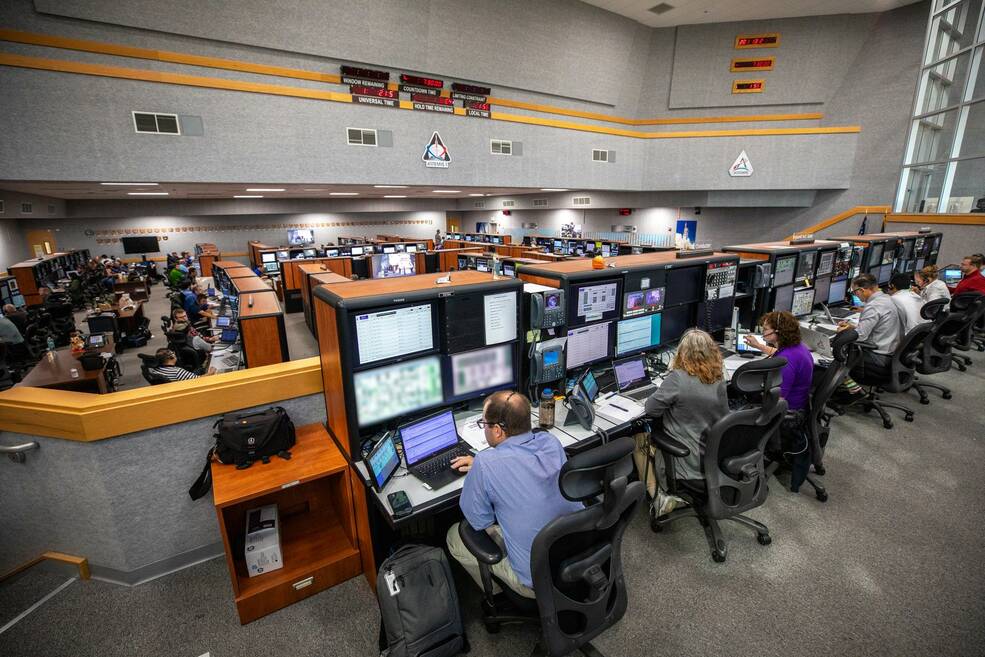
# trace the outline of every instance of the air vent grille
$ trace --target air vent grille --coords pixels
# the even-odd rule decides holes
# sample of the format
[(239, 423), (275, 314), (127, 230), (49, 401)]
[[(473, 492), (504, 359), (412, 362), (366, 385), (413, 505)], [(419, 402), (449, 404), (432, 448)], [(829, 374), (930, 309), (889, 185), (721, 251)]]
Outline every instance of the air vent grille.
[(548, 207), (549, 203), (548, 204), (548, 199), (533, 199), (532, 203), (533, 207), (538, 208), (543, 208)]
[(132, 113), (135, 130), (137, 133), (150, 134), (158, 134), (181, 135), (177, 114), (172, 114), (134, 111)]
[(572, 204), (576, 206), (583, 206), (590, 205), (591, 201), (590, 197), (584, 196), (586, 197), (573, 197)]
[(474, 207), (476, 208), (480, 208), (480, 209), (485, 207), (485, 201), (475, 201), (474, 203)]
[(515, 200), (504, 200), (503, 203), (503, 207), (515, 207), (516, 203)]
[(592, 154), (592, 160), (596, 162), (608, 162), (608, 158), (609, 152), (606, 150), (597, 149), (593, 149)]
[(665, 3), (660, 3), (648, 9), (649, 12), (654, 14), (659, 15), (663, 14), (675, 8), (673, 6), (664, 2)]
[(374, 129), (352, 128), (347, 128), (347, 144), (352, 145), (377, 147), (377, 131)]
[(25, 203), (21, 203), (21, 214), (33, 214), (33, 204), (28, 202), (23, 202)]
[(513, 150), (511, 141), (504, 140), (490, 139), (490, 150), (491, 154), (506, 155), (511, 155)]

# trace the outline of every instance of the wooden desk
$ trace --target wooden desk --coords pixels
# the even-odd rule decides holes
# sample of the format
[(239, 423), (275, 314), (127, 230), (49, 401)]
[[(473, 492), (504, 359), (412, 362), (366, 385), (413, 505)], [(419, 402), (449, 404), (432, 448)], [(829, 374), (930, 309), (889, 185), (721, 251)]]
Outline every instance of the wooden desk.
[(302, 270), (309, 271), (312, 266), (325, 266), (326, 270), (347, 278), (352, 275), (352, 258), (348, 256), (337, 256), (339, 257), (324, 258), (283, 260), (279, 262), (281, 275), (280, 279), (285, 312), (291, 313), (303, 311), (303, 300), (302, 283), (305, 276)]
[[(22, 387), (48, 388), (84, 392), (96, 392), (103, 394), (109, 392), (104, 373), (104, 367), (97, 370), (84, 370), (79, 362), (79, 354), (73, 354), (68, 346), (54, 350), (55, 358), (52, 363), (46, 355), (28, 372), (17, 386)], [(112, 336), (104, 333), (107, 341), (100, 353), (113, 353), (115, 346)], [(70, 371), (74, 368), (78, 370), (78, 377), (73, 378)]]
[[(149, 299), (150, 293), (150, 285), (148, 277), (144, 277), (144, 280), (134, 281), (117, 282), (114, 286), (114, 293), (129, 293), (135, 301)], [(139, 295), (144, 295), (141, 299)]]
[[(363, 545), (372, 554), (368, 525), (357, 521), (352, 489), (362, 486), (321, 424), (312, 424), (296, 428), (297, 440), (290, 461), (274, 457), (269, 464), (257, 464), (244, 470), (216, 463), (212, 464), (213, 496), (240, 622), (245, 624), (363, 573)], [(246, 513), (251, 510), (269, 504), (277, 504), (283, 568), (249, 578), (244, 557)]]
[(135, 306), (131, 309), (122, 311), (117, 303), (112, 306), (112, 312), (117, 315), (118, 325), (122, 333), (129, 335), (138, 331), (141, 323), (144, 318), (143, 305), (143, 301), (135, 301)]
[(266, 282), (255, 276), (250, 277), (232, 278), (233, 287), (237, 290), (238, 295), (250, 293), (274, 292), (273, 288), (269, 286)]
[(322, 265), (309, 264), (298, 267), (301, 274), (301, 295), (304, 314), (306, 323), (313, 335), (317, 338), (317, 326), (314, 320), (312, 292), (314, 288), (324, 284), (352, 282), (350, 278), (331, 271), (322, 270)]
[(245, 266), (239, 265), (240, 266), (228, 268), (224, 270), (227, 276), (232, 280), (239, 278), (256, 277), (256, 273), (251, 269)]
[[(247, 368), (290, 361), (283, 312), (276, 296), (268, 287), (268, 292), (248, 293), (239, 298), (239, 322), (242, 344), (242, 351)], [(248, 305), (252, 297), (253, 306)]]

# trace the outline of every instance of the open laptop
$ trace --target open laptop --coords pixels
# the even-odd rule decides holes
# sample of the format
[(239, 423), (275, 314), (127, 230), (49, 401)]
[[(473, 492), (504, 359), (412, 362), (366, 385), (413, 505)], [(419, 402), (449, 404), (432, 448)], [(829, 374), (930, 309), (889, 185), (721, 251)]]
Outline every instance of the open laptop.
[(219, 341), (224, 344), (234, 344), (239, 339), (239, 333), (237, 329), (233, 327), (222, 328)]
[(468, 445), (459, 436), (452, 411), (445, 410), (399, 426), (399, 430), (408, 471), (431, 489), (436, 490), (449, 484), (465, 474), (450, 468), (451, 461), (460, 456), (473, 455)]
[(657, 389), (646, 373), (643, 355), (637, 355), (613, 361), (612, 365), (616, 381), (617, 393), (625, 397), (638, 401), (645, 400)]
[(816, 329), (807, 328), (801, 327), (801, 337), (802, 341), (809, 349), (820, 357), (829, 360), (833, 358), (830, 342), (831, 336), (826, 333)]
[(232, 318), (229, 316), (220, 316), (216, 318), (215, 326), (218, 328), (224, 328), (232, 326)]

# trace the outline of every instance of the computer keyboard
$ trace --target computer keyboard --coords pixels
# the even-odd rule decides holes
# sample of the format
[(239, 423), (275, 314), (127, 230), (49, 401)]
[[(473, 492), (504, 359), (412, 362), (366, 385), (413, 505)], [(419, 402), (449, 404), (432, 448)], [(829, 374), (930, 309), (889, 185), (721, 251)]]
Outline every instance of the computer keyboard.
[(719, 347), (720, 352), (723, 358), (727, 358), (736, 355), (736, 352), (727, 349), (723, 347)]
[(467, 456), (472, 454), (464, 447), (460, 447), (418, 465), (414, 468), (417, 474), (428, 476), (433, 476), (437, 475), (443, 471), (450, 469), (450, 464), (452, 460), (461, 456)]
[(622, 396), (627, 397), (636, 401), (643, 401), (649, 397), (657, 387), (643, 387), (626, 392), (618, 393)]

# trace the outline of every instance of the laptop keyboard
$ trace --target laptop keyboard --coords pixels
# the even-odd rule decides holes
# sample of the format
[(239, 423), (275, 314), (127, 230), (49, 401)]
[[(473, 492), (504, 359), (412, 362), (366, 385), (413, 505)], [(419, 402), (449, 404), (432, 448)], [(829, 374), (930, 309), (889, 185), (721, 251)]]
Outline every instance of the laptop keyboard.
[(656, 387), (643, 387), (626, 392), (618, 393), (621, 395), (637, 401), (642, 401), (648, 398), (654, 391)]
[(442, 472), (450, 469), (450, 464), (452, 460), (461, 456), (468, 456), (472, 453), (466, 448), (461, 446), (450, 451), (414, 466), (415, 473), (426, 478), (436, 476)]

